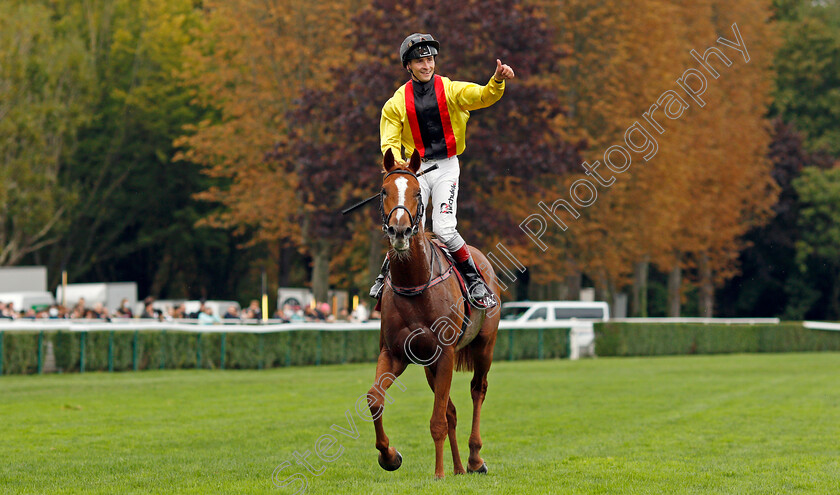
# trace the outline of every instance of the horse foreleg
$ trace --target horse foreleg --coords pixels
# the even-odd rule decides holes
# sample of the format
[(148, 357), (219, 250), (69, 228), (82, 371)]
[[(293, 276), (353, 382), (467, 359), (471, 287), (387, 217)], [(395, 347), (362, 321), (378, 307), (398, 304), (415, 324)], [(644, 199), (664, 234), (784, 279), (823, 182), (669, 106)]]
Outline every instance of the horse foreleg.
[(451, 347), (447, 347), (433, 366), (432, 372), (434, 376), (434, 393), (435, 397), (432, 415), (430, 422), (430, 432), (435, 445), (435, 478), (440, 479), (444, 478), (443, 457), (443, 448), (446, 437), (449, 430), (447, 418), (447, 410), (450, 402), (449, 395), (454, 365), (454, 352)]
[(384, 431), (382, 417), (384, 410), (387, 389), (393, 384), (406, 368), (407, 364), (393, 357), (387, 349), (383, 349), (378, 358), (374, 384), (366, 396), (374, 423), (376, 438), (375, 446), (380, 452), (379, 463), (382, 468), (389, 471), (393, 471), (399, 468), (403, 458), (394, 448), (389, 446), (389, 439)]
[[(456, 433), (457, 417), (456, 408), (449, 397), (446, 413), (448, 432), (448, 437), (452, 453), (454, 469), (454, 474), (465, 474), (465, 470), (462, 463), (457, 445)], [(427, 380), (432, 391), (435, 392), (434, 383), (434, 375), (429, 367), (425, 368)]]
[(472, 427), (469, 442), (470, 456), (469, 454), (467, 470), (471, 473), (486, 473), (488, 469), (484, 461), (479, 454), (482, 444), (480, 433), (480, 423), (481, 409), (486, 395), (487, 385), (487, 375), (489, 371), (490, 360), (484, 358), (482, 354), (478, 354), (474, 366), (474, 376), (471, 382), (471, 394), (473, 402), (473, 408)]

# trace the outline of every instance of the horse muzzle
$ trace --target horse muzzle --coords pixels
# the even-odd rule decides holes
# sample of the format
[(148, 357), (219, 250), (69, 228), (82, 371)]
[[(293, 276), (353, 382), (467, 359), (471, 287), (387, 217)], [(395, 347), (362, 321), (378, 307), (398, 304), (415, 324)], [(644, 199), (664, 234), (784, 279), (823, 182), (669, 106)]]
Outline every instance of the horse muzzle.
[(417, 234), (419, 230), (418, 226), (394, 226), (390, 225), (383, 228), (389, 239), (391, 245), (397, 252), (403, 252), (409, 249), (411, 237)]

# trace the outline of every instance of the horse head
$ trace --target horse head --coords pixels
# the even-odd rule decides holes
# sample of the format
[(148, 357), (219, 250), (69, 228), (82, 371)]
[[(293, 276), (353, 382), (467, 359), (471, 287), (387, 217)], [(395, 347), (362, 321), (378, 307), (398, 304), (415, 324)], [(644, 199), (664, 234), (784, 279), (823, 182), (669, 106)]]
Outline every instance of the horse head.
[(421, 160), (418, 151), (414, 151), (408, 164), (396, 160), (390, 149), (385, 152), (383, 163), (384, 175), (381, 193), (380, 210), (383, 224), (382, 229), (387, 235), (393, 249), (399, 254), (406, 254), (409, 248), (411, 238), (422, 230), (423, 206), (419, 182), (416, 175), (420, 167)]

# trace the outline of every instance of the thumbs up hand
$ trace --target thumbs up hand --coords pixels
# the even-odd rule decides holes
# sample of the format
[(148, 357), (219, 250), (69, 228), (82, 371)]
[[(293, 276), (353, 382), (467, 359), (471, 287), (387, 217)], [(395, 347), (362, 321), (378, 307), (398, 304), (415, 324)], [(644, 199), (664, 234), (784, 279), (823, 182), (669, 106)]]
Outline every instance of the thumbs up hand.
[(493, 78), (497, 81), (502, 81), (506, 79), (512, 79), (516, 76), (513, 70), (510, 66), (504, 64), (498, 59), (496, 59), (497, 64)]

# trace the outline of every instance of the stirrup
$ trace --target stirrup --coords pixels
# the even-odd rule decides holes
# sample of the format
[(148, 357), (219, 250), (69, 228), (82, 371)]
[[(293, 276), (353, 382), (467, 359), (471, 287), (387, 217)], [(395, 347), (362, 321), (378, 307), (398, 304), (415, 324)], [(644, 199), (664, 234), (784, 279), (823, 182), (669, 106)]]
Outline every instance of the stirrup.
[(485, 295), (477, 298), (473, 296), (471, 288), (467, 290), (469, 302), (472, 306), (478, 309), (491, 309), (496, 306), (497, 306), (498, 302), (492, 291), (482, 282), (480, 282), (484, 289)]
[(380, 299), (381, 297), (385, 282), (385, 279), (389, 269), (390, 263), (389, 259), (386, 254), (385, 259), (380, 270), (380, 274), (376, 278), (374, 283), (369, 292), (369, 296), (375, 299)]
[(379, 276), (375, 281), (369, 292), (369, 296), (375, 299), (380, 299), (384, 288), (384, 278), (386, 277)]

